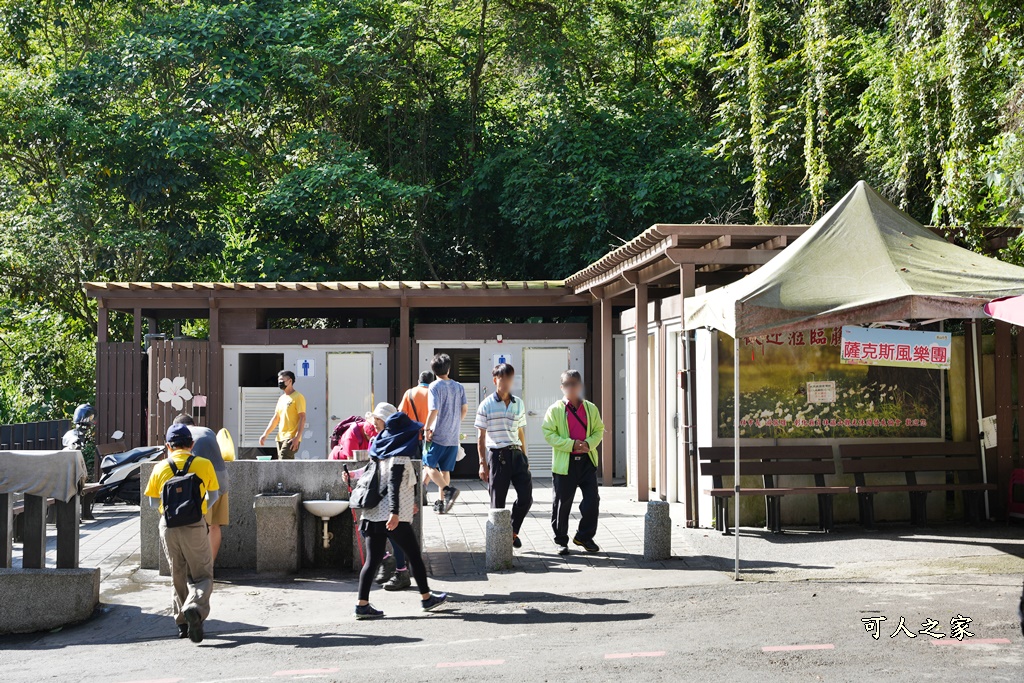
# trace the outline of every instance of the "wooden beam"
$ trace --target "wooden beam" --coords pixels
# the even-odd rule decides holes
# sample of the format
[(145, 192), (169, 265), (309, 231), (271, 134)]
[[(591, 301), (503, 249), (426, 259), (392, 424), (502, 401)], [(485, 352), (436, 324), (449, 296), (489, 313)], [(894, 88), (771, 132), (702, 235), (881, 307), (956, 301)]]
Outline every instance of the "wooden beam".
[(1014, 468), (1013, 459), (1013, 414), (1012, 391), (1012, 347), (1011, 324), (996, 320), (995, 325), (995, 387), (997, 442), (996, 455), (996, 471), (988, 469), (989, 481), (998, 484), (997, 492), (992, 495), (991, 502), (994, 516), (1005, 519), (1007, 514), (1006, 503), (1009, 499), (1010, 488), (1009, 483)]
[[(683, 486), (680, 492), (684, 508), (685, 523), (688, 528), (698, 527), (697, 487), (698, 483), (696, 453), (696, 428), (693, 409), (695, 405), (693, 397), (688, 389), (693, 387), (692, 366), (691, 362), (692, 350), (685, 340), (685, 336), (689, 334), (685, 329), (681, 332), (684, 337), (682, 348), (673, 351), (680, 354), (681, 362), (679, 366), (683, 373), (679, 390), (681, 395), (679, 421), (680, 429), (680, 441), (678, 451), (682, 474)], [(679, 272), (681, 297), (680, 310), (681, 319), (685, 324), (686, 312), (686, 298), (694, 296), (696, 287), (696, 274), (693, 264), (683, 264)]]
[(638, 283), (635, 290), (636, 321), (635, 330), (636, 335), (634, 365), (634, 404), (636, 408), (636, 423), (630, 426), (635, 432), (637, 479), (634, 483), (638, 502), (646, 502), (649, 498), (650, 486), (648, 462), (649, 458), (649, 407), (648, 394), (649, 378), (648, 355), (648, 289), (646, 284)]
[(788, 243), (788, 238), (784, 235), (779, 235), (758, 245), (752, 248), (759, 250), (780, 250), (786, 247)]
[(109, 310), (105, 305), (104, 299), (98, 299), (97, 322), (97, 343), (107, 343), (109, 340)]
[(730, 234), (724, 234), (700, 248), (707, 249), (721, 249), (730, 248), (732, 245), (732, 238)]
[(778, 253), (773, 251), (749, 249), (732, 249), (722, 250), (673, 248), (666, 252), (667, 258), (676, 264), (689, 263), (699, 265), (713, 264), (728, 265), (762, 265), (766, 263)]
[(133, 309), (133, 341), (136, 347), (141, 347), (142, 343), (143, 325), (142, 326), (143, 318), (142, 310), (139, 306)]
[(600, 302), (600, 318), (595, 337), (599, 338), (598, 364), (601, 381), (600, 410), (607, 429), (601, 447), (601, 470), (602, 486), (613, 486), (614, 466), (615, 423), (614, 416), (614, 389), (615, 381), (613, 348), (614, 340), (612, 301), (603, 297)]
[[(398, 353), (399, 353), (398, 372), (399, 391), (403, 392), (414, 385), (411, 375), (411, 343), (410, 320), (410, 311), (407, 298), (403, 296), (401, 300), (400, 313)], [(427, 416), (423, 416), (424, 421)]]

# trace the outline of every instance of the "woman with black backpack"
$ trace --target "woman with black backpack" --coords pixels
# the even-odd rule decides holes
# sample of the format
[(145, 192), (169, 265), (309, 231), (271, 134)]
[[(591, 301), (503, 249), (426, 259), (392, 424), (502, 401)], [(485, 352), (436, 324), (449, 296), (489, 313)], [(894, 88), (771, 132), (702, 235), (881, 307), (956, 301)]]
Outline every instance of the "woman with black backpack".
[(353, 502), (362, 501), (360, 529), (365, 545), (365, 560), (360, 574), (358, 600), (354, 614), (357, 619), (381, 618), (385, 614), (368, 603), (374, 577), (384, 557), (388, 539), (404, 551), (421, 597), (423, 611), (432, 611), (444, 604), (448, 596), (444, 593), (430, 593), (426, 569), (412, 525), (416, 504), (416, 480), (411, 459), (417, 457), (420, 448), (419, 435), (423, 425), (413, 420), (390, 404), (382, 403), (376, 406), (372, 414), (382, 429), (370, 445), (371, 464), (361, 471), (353, 472), (351, 476), (360, 480), (352, 496)]

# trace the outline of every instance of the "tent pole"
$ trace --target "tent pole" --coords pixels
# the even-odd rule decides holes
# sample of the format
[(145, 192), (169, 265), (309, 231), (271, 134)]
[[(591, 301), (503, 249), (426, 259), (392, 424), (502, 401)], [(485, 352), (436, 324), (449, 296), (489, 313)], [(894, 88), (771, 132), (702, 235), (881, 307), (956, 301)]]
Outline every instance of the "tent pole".
[[(982, 392), (980, 380), (980, 338), (978, 332), (978, 324), (976, 320), (971, 320), (972, 335), (974, 384), (976, 392), (977, 417), (979, 432), (979, 443), (983, 483), (988, 484), (985, 442), (983, 425)], [(990, 508), (989, 491), (983, 491), (984, 498), (985, 520), (990, 519)]]
[(734, 426), (734, 517), (735, 551), (734, 580), (739, 580), (740, 513), (740, 399), (740, 374), (739, 370), (740, 356), (740, 347), (738, 335), (734, 339), (734, 414), (733, 418)]

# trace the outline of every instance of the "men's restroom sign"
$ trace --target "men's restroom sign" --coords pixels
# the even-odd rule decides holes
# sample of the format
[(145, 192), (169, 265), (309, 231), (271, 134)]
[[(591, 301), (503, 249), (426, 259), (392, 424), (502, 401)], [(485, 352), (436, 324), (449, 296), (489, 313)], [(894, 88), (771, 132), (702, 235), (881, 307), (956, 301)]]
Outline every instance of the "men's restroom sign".
[[(515, 367), (515, 363), (512, 357), (512, 354), (506, 351), (507, 352), (493, 353), (493, 367), (503, 363), (511, 364)], [(516, 368), (518, 372), (521, 368)]]
[(314, 360), (306, 358), (304, 359), (298, 359), (296, 362), (296, 368), (295, 373), (297, 378), (306, 378), (315, 376), (315, 371)]

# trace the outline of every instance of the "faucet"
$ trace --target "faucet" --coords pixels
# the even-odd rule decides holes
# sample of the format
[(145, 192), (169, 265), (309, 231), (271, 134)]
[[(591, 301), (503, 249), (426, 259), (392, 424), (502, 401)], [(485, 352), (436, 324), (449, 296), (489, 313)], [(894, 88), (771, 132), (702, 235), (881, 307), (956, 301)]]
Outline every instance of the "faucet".
[(284, 487), (282, 482), (278, 482), (277, 487), (277, 493), (282, 494), (284, 493)]
[(328, 491), (325, 495), (325, 500), (329, 501), (330, 499), (330, 494)]

